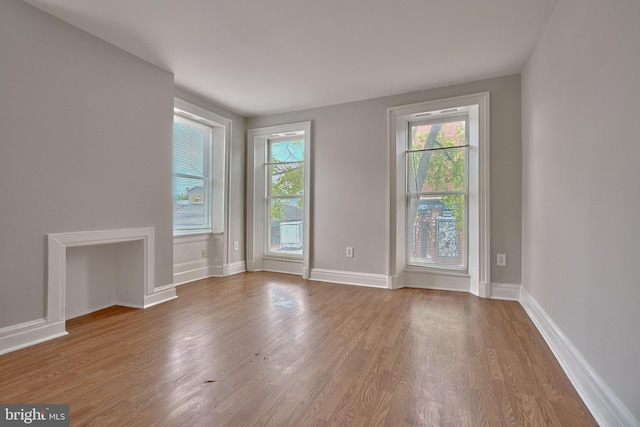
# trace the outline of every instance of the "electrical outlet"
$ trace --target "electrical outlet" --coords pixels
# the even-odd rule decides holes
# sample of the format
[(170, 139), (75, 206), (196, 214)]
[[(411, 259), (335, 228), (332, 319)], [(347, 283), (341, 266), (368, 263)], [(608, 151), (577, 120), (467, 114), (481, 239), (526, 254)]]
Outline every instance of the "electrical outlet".
[(352, 247), (346, 247), (346, 257), (351, 258), (355, 257), (354, 256), (354, 248)]
[(235, 251), (239, 250), (239, 242), (234, 242), (233, 245), (234, 252)]
[(202, 258), (206, 258), (207, 254), (207, 251), (206, 250), (202, 250), (201, 254)]
[(507, 265), (506, 254), (497, 254), (497, 266), (505, 266)]

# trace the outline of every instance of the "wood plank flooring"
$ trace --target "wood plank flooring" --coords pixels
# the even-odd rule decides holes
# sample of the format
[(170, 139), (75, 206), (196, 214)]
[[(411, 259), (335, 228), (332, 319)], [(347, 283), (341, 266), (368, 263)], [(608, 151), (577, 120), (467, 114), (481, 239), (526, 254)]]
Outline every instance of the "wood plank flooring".
[(464, 293), (410, 289), (384, 290), (306, 281), (295, 276), (272, 273), (246, 273), (227, 278), (203, 280), (178, 287), (178, 299), (144, 310), (114, 307), (67, 321), (68, 336), (0, 356), (0, 403), (70, 403), (72, 426), (484, 426), (592, 426), (597, 425), (521, 306), (516, 302), (481, 299)]

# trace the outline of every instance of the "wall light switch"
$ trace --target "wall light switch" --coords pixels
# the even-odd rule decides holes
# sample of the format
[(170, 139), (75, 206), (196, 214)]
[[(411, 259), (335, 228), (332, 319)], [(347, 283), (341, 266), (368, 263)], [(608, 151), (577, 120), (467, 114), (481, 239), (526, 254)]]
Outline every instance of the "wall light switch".
[(238, 242), (234, 242), (233, 244), (233, 248), (235, 251), (239, 250), (239, 244)]

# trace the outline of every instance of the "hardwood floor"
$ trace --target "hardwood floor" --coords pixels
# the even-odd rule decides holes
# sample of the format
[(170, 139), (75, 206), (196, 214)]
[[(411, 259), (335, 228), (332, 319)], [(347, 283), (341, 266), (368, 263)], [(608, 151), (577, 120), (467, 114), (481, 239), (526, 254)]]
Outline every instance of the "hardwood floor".
[(481, 299), (465, 293), (406, 289), (392, 291), (307, 281), (294, 276), (271, 273), (248, 273), (221, 279), (209, 279), (178, 287), (178, 299), (144, 310), (114, 307), (67, 321), (68, 336), (0, 356), (0, 403), (70, 403), (72, 426), (339, 426), (588, 426), (597, 425), (521, 306), (516, 302)]

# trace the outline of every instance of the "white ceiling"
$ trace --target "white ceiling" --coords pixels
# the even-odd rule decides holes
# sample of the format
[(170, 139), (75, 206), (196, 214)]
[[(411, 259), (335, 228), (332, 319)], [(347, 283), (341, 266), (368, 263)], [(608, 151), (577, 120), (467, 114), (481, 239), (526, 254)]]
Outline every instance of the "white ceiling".
[(175, 74), (176, 85), (201, 95), (245, 116), (254, 116), (371, 98), (521, 72), (557, 0), (29, 0), (24, 1)]

